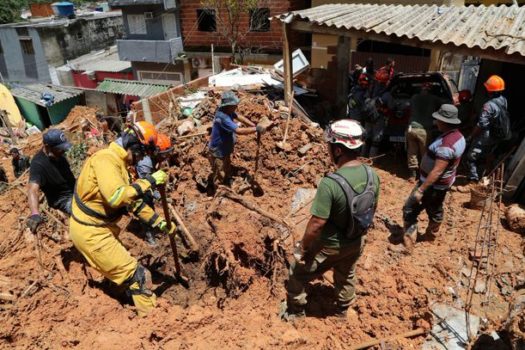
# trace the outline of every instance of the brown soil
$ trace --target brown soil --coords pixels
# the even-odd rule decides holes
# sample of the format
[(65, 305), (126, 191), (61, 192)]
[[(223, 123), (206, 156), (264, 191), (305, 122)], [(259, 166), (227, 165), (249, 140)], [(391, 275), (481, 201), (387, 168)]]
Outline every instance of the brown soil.
[[(412, 255), (408, 255), (391, 236), (400, 230), (402, 205), (411, 188), (408, 181), (377, 167), (381, 182), (380, 201), (374, 227), (368, 234), (366, 247), (358, 265), (357, 301), (345, 322), (332, 316), (333, 291), (330, 274), (311, 284), (307, 318), (287, 324), (278, 318), (279, 305), (285, 298), (284, 286), (293, 240), (301, 238), (308, 215), (306, 208), (287, 218), (285, 224), (264, 216), (222, 195), (210, 196), (205, 189), (210, 167), (205, 155), (206, 136), (178, 141), (171, 171), (172, 181), (170, 194), (174, 205), (183, 216), (186, 224), (201, 246), (199, 257), (188, 256), (183, 242), (179, 242), (185, 274), (190, 277), (190, 288), (186, 289), (172, 280), (172, 261), (167, 239), (159, 235), (157, 248), (150, 248), (134, 231), (134, 224), (129, 225), (120, 235), (123, 244), (153, 272), (155, 291), (159, 296), (159, 306), (147, 317), (139, 319), (123, 293), (86, 265), (81, 256), (67, 239), (67, 231), (49, 217), (43, 229), (42, 267), (39, 266), (34, 236), (25, 230), (24, 221), (28, 213), (26, 198), (16, 188), (6, 192), (0, 200), (0, 216), (4, 229), (0, 237), (0, 293), (7, 293), (12, 300), (0, 300), (0, 347), (49, 349), (64, 348), (192, 349), (237, 348), (257, 349), (280, 348), (307, 349), (342, 349), (361, 342), (405, 332), (433, 322), (428, 306), (435, 301), (461, 307), (465, 300), (467, 280), (462, 270), (470, 270), (469, 251), (473, 246), (480, 212), (464, 207), (469, 195), (451, 191), (446, 203), (446, 221), (437, 240), (418, 242)], [(331, 170), (321, 131), (294, 119), (288, 136), (292, 151), (280, 151), (275, 144), (283, 138), (285, 120), (266, 106), (264, 98), (243, 93), (240, 113), (255, 122), (265, 115), (277, 123), (261, 138), (259, 172), (253, 180), (257, 144), (254, 136), (240, 136), (233, 159), (235, 179), (231, 189), (246, 201), (280, 218), (285, 218), (290, 212), (292, 198), (298, 188), (313, 188), (322, 176)], [(488, 319), (485, 330), (499, 329), (504, 321), (513, 289), (525, 281), (523, 247), (519, 234), (500, 229), (496, 270), (499, 274), (491, 282), (492, 297), (488, 305), (481, 306), (482, 294), (475, 294), (472, 312)], [(390, 349), (418, 348), (424, 342), (424, 336), (392, 343)], [(303, 156), (296, 150), (310, 142), (314, 146)], [(39, 148), (29, 143), (25, 153), (35, 152)], [(390, 168), (396, 162), (385, 160), (381, 167)], [(203, 125), (211, 122), (212, 114), (202, 119)], [(291, 236), (287, 224), (297, 227)]]

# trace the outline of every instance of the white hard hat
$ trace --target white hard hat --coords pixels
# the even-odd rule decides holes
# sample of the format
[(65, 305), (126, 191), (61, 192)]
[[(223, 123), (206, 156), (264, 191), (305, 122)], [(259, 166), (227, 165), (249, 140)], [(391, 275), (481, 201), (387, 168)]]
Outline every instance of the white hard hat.
[(342, 145), (350, 149), (357, 149), (363, 145), (363, 137), (364, 131), (361, 125), (358, 121), (350, 119), (343, 119), (332, 123), (326, 128), (325, 133), (325, 140), (330, 143), (337, 143)]

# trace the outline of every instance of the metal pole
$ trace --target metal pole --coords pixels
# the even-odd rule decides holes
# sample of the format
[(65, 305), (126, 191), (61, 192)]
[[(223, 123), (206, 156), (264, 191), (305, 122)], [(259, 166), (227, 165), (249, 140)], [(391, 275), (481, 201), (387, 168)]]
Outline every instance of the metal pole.
[(214, 50), (214, 44), (211, 44), (211, 50), (212, 66), (212, 74), (215, 75), (216, 73), (215, 67)]

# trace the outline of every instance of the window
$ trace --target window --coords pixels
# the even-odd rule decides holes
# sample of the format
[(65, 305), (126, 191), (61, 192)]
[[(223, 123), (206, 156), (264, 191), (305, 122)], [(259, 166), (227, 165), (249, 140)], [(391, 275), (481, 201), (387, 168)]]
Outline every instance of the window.
[(269, 21), (270, 13), (270, 8), (258, 8), (250, 11), (250, 31), (255, 32), (268, 32), (270, 29), (270, 19)]
[(16, 31), (18, 35), (19, 36), (29, 36), (28, 28), (26, 27), (18, 27), (17, 29), (16, 27)]
[(198, 29), (199, 31), (208, 32), (215, 32), (216, 30), (216, 25), (215, 10), (205, 9), (198, 9), (197, 11), (198, 23)]
[(20, 40), (20, 43), (23, 53), (27, 55), (34, 55), (34, 51), (33, 44), (31, 39), (27, 40)]
[(183, 83), (183, 76), (181, 73), (171, 72), (160, 72), (142, 71), (138, 71), (139, 80), (154, 83), (173, 83), (173, 85), (179, 85)]
[(144, 15), (140, 14), (129, 14), (127, 15), (127, 19), (129, 30), (129, 34), (147, 34), (146, 22), (145, 19)]

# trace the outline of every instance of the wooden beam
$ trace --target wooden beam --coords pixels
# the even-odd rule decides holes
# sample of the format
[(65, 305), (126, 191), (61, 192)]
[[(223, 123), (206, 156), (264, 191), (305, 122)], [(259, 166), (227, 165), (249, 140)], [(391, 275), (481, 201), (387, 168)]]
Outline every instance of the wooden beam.
[(348, 77), (350, 58), (350, 38), (342, 36), (338, 37), (338, 43), (336, 56), (337, 60), (337, 81), (336, 90), (337, 95), (336, 97), (338, 118), (344, 118), (346, 113), (346, 109), (348, 94), (349, 94), (348, 89)]
[(291, 31), (290, 24), (283, 22), (283, 50), (284, 72), (284, 86), (285, 102), (286, 104), (291, 110), (292, 106), (293, 74), (292, 54), (291, 39)]
[(459, 55), (480, 57), (486, 59), (505, 62), (521, 64), (525, 64), (525, 57), (518, 53), (508, 54), (501, 50), (496, 50), (492, 48), (482, 49), (477, 47), (473, 48), (469, 48), (465, 45), (459, 46), (452, 44), (445, 44), (438, 42), (433, 43), (419, 40), (415, 38), (399, 37), (393, 35), (379, 34), (362, 30), (330, 27), (311, 23), (306, 21), (293, 21), (290, 28), (295, 31), (350, 37), (359, 37), (377, 41), (400, 44), (409, 46), (422, 48), (431, 50), (436, 49), (445, 52), (452, 52)]

